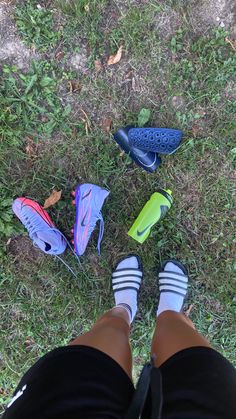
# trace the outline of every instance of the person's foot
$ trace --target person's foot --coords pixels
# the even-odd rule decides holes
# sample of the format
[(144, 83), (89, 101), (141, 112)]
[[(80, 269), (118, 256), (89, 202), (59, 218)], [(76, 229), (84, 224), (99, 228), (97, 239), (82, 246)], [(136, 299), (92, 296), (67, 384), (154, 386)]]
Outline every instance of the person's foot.
[(16, 216), (17, 216), (28, 231), (29, 235), (32, 240), (34, 245), (41, 249), (44, 253), (52, 255), (58, 255), (64, 252), (66, 248), (67, 244), (61, 232), (57, 229), (46, 211), (36, 202), (30, 199), (22, 197), (18, 197), (20, 198), (15, 199), (12, 205), (12, 209)]
[(139, 257), (134, 255), (129, 255), (118, 263), (112, 275), (112, 287), (115, 299), (116, 307), (122, 307), (127, 311), (131, 324), (136, 314), (137, 310), (137, 306), (138, 294), (140, 289), (143, 273), (141, 261)]
[(159, 271), (159, 283), (160, 297), (156, 315), (159, 316), (163, 312), (169, 310), (177, 312), (181, 312), (184, 302), (185, 297), (187, 292), (188, 282), (188, 275), (187, 270), (181, 263), (174, 260), (166, 260), (162, 265)]

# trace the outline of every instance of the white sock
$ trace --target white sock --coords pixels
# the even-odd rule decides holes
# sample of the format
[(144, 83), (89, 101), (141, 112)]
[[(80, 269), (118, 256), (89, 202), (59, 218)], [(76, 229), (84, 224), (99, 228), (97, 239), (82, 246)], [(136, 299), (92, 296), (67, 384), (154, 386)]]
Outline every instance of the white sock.
[(184, 274), (181, 268), (169, 261), (165, 266), (164, 271), (159, 273), (159, 280), (160, 298), (158, 307), (156, 315), (159, 316), (163, 311), (170, 310), (177, 312), (181, 311), (183, 306), (185, 295), (186, 297), (188, 282), (188, 276)]
[(139, 267), (138, 259), (134, 256), (130, 256), (120, 262), (117, 266), (115, 270), (112, 275), (112, 286), (114, 294), (115, 302), (116, 306), (121, 306), (125, 308), (129, 315), (130, 323), (132, 322), (136, 314), (137, 310), (137, 299), (143, 274)]

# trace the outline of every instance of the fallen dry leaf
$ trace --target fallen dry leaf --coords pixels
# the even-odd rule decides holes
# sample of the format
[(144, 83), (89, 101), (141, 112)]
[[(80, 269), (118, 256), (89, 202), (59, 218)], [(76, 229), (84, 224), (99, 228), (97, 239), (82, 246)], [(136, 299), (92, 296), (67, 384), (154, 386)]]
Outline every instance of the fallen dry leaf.
[(72, 80), (68, 81), (68, 84), (69, 90), (71, 94), (77, 92), (81, 90), (81, 87), (79, 83), (75, 80)]
[(107, 64), (108, 66), (113, 65), (119, 62), (122, 56), (123, 49), (123, 45), (121, 45), (118, 50), (116, 54), (115, 55), (111, 55), (108, 60)]
[(206, 115), (206, 111), (202, 109), (201, 109), (197, 111), (198, 114), (202, 116), (205, 116)]
[(88, 137), (89, 133), (89, 126), (87, 121), (83, 121), (85, 122), (85, 128), (86, 134)]
[(129, 70), (128, 72), (124, 77), (125, 80), (128, 80), (126, 79), (131, 80), (133, 76), (133, 70)]
[(134, 90), (135, 92), (136, 88), (136, 81), (134, 77), (132, 77), (131, 84), (132, 90)]
[(193, 304), (190, 304), (188, 308), (185, 312), (185, 314), (188, 318), (194, 306)]
[(58, 51), (55, 56), (56, 59), (59, 60), (63, 59), (65, 54), (64, 53), (63, 51)]
[(81, 118), (81, 119), (85, 124), (85, 128), (87, 136), (90, 130), (91, 132), (91, 123), (88, 116), (85, 111), (81, 108), (81, 111), (85, 117), (85, 119)]
[(230, 44), (231, 48), (236, 52), (236, 41), (233, 40), (227, 37), (226, 36), (225, 41)]
[(25, 148), (25, 151), (27, 155), (31, 158), (36, 156), (37, 152), (37, 144), (35, 144), (35, 143), (31, 137), (27, 137), (25, 138), (27, 143), (27, 144)]
[(3, 395), (5, 397), (9, 395), (9, 391), (5, 389), (2, 387), (0, 389), (0, 395)]
[(34, 153), (34, 149), (31, 144), (27, 144), (26, 148), (25, 149), (26, 153), (31, 157)]
[(105, 132), (109, 133), (111, 129), (112, 123), (112, 119), (110, 118), (105, 118), (101, 123), (100, 125), (102, 130)]
[(48, 117), (44, 115), (41, 115), (40, 118), (41, 121), (44, 122), (48, 122)]
[(199, 133), (201, 130), (200, 126), (196, 124), (196, 126), (195, 124), (192, 128), (192, 133), (194, 137), (196, 137), (200, 134)]
[(27, 337), (24, 343), (25, 347), (25, 351), (28, 352), (30, 352), (32, 348), (36, 345), (36, 343), (33, 338), (29, 337)]
[(98, 72), (102, 70), (102, 64), (100, 60), (98, 59), (94, 61), (94, 65), (95, 65), (96, 72)]
[(45, 201), (43, 209), (44, 207), (44, 209), (48, 208), (53, 205), (57, 203), (61, 198), (62, 190), (59, 191), (53, 190), (49, 197)]

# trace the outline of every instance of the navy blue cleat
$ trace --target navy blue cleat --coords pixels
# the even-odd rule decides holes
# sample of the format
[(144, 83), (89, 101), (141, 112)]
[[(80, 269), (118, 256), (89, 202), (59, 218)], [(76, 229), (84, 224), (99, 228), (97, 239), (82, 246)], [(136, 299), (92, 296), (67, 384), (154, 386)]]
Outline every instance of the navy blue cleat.
[(128, 140), (131, 147), (135, 147), (142, 150), (162, 154), (171, 154), (175, 152), (179, 147), (181, 143), (183, 134), (181, 130), (162, 128), (131, 128), (128, 133)]
[(161, 162), (161, 160), (157, 153), (150, 151), (145, 151), (141, 149), (131, 145), (129, 138), (129, 134), (131, 130), (135, 130), (134, 126), (127, 126), (118, 130), (114, 135), (114, 139), (119, 145), (131, 158), (134, 162), (145, 170), (152, 173), (157, 169)]

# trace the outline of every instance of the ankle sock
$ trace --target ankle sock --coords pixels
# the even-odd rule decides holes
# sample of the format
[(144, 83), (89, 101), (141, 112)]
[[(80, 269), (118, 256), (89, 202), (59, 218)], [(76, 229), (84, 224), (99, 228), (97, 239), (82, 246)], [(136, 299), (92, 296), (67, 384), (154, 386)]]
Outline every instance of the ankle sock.
[(129, 315), (130, 323), (132, 322), (136, 314), (137, 310), (137, 300), (143, 274), (138, 258), (135, 256), (129, 256), (121, 261), (117, 266), (115, 270), (112, 275), (112, 285), (115, 301), (116, 307), (124, 307)]
[(159, 280), (160, 298), (158, 307), (157, 312), (157, 316), (161, 314), (163, 311), (170, 310), (177, 312), (181, 312), (187, 291), (188, 281), (188, 276), (184, 272), (179, 266), (172, 262), (167, 262), (163, 270), (159, 274)]

